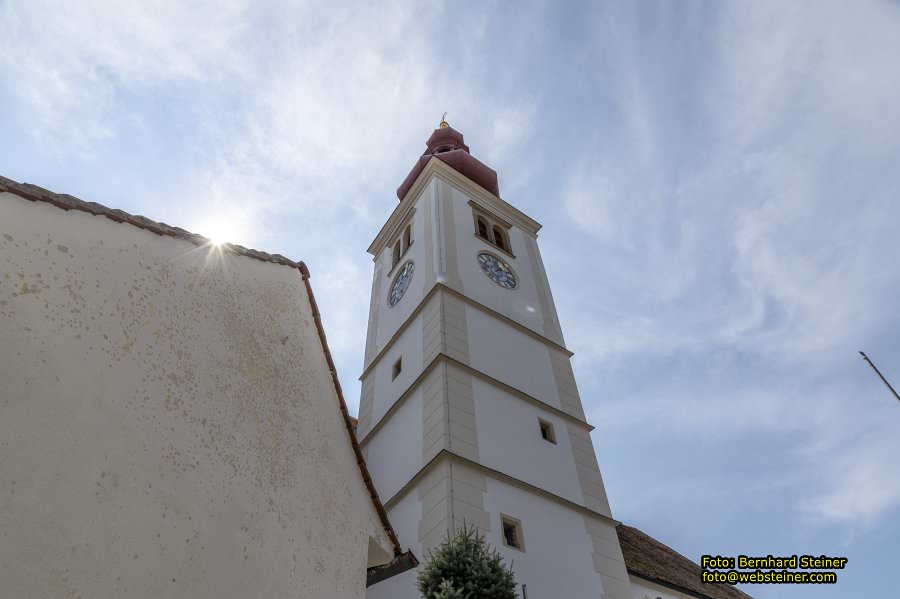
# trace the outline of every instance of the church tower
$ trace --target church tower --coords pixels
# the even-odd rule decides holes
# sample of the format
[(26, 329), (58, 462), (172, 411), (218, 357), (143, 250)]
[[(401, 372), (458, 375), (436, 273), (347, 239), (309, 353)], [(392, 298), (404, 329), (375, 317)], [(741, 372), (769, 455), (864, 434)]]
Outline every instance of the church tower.
[[(376, 487), (402, 544), (422, 559), (453, 530), (467, 524), (476, 526), (513, 566), (520, 596), (530, 599), (630, 598), (629, 581), (608, 503), (579, 395), (537, 242), (538, 223), (499, 197), (498, 174), (470, 154), (461, 134), (443, 122), (427, 141), (427, 148), (397, 192), (400, 202), (367, 250), (374, 256), (374, 271), (357, 434)], [(376, 599), (418, 599), (413, 570), (370, 587), (367, 596)]]

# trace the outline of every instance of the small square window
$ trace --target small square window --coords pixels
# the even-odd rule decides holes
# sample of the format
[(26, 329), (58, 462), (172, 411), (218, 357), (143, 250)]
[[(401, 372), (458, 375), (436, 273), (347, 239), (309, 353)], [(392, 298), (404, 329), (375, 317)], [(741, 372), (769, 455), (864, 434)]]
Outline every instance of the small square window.
[(402, 355), (394, 364), (392, 368), (392, 380), (396, 379), (399, 374), (401, 373), (402, 369)]
[(524, 538), (521, 521), (517, 519), (501, 514), (501, 530), (504, 545), (525, 552)]
[(556, 444), (557, 442), (554, 428), (552, 424), (542, 419), (539, 419), (540, 432), (543, 439), (551, 443)]

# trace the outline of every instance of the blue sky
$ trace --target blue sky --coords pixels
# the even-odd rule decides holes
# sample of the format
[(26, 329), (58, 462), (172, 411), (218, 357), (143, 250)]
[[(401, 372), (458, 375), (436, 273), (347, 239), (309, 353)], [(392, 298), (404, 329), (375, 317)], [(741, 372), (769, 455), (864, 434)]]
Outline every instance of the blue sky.
[(351, 409), (357, 404), (371, 273), (366, 247), (396, 203), (394, 193), (444, 111), (478, 157), (499, 171), (503, 198), (543, 223), (541, 246), (589, 418), (614, 514), (696, 559), (701, 554), (826, 553), (851, 558), (836, 587), (752, 587), (755, 597), (889, 596), (900, 535), (900, 406), (856, 353), (863, 348), (897, 385), (900, 378), (900, 3), (887, 1), (515, 3), (378, 3), (347, 5), (274, 1), (118, 3), (0, 0), (4, 38), (0, 66), (0, 174), (202, 232), (308, 262)]

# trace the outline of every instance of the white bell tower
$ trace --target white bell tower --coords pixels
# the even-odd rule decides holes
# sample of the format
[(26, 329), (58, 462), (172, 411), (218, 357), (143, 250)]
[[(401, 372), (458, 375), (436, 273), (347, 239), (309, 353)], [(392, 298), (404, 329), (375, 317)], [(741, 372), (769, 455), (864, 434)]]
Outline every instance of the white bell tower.
[[(570, 362), (537, 243), (538, 223), (500, 198), (496, 172), (471, 156), (461, 134), (443, 122), (427, 141), (427, 149), (398, 190), (400, 202), (369, 248), (375, 263), (357, 434), (376, 487), (402, 543), (422, 559), (451, 531), (465, 524), (476, 525), (513, 566), (520, 595), (532, 599), (630, 598), (629, 582), (611, 514)], [(376, 599), (418, 599), (414, 570), (369, 587), (367, 596)]]

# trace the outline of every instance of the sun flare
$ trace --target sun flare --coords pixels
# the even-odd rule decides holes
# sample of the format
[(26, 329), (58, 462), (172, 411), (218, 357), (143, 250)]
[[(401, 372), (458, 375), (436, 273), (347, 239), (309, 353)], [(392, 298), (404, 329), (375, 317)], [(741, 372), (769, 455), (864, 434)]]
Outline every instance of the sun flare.
[(209, 239), (211, 244), (215, 246), (220, 246), (227, 243), (237, 243), (242, 237), (244, 233), (240, 224), (237, 220), (228, 220), (221, 218), (207, 221), (197, 227), (198, 232)]

